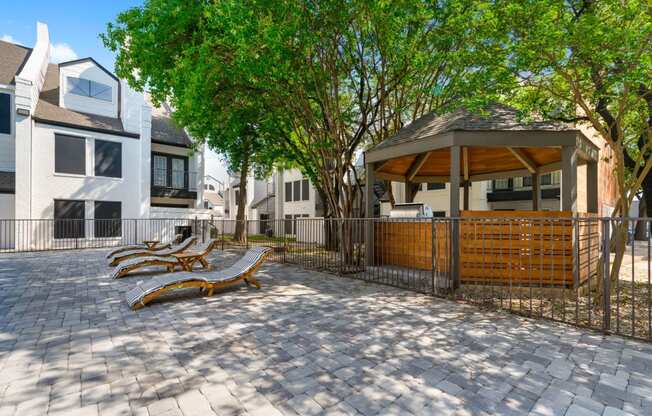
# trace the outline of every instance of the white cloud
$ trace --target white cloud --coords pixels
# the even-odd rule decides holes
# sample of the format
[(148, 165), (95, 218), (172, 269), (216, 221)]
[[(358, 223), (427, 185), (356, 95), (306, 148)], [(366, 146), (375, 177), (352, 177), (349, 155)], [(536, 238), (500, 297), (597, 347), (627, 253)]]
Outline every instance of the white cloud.
[(7, 34), (3, 34), (0, 38), (0, 40), (11, 43), (22, 45), (22, 43), (18, 41), (11, 35)]
[(58, 63), (63, 62), (74, 60), (78, 58), (78, 56), (71, 46), (65, 43), (50, 44), (50, 61), (54, 63)]

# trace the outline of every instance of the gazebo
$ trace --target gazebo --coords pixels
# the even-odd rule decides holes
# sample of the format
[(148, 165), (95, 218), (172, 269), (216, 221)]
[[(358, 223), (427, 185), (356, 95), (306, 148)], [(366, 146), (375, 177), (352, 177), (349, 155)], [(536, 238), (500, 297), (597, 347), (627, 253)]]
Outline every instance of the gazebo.
[[(464, 262), (465, 251), (460, 251), (460, 238), (464, 239), (463, 218), (543, 218), (568, 218), (568, 228), (574, 217), (587, 215), (577, 212), (577, 167), (586, 163), (587, 213), (598, 213), (598, 162), (599, 148), (579, 130), (563, 123), (538, 120), (526, 122), (520, 119), (516, 109), (494, 103), (478, 113), (462, 109), (440, 116), (428, 113), (365, 153), (366, 178), (366, 211), (368, 216), (374, 212), (373, 184), (378, 179), (405, 183), (406, 202), (412, 202), (415, 192), (414, 185), (426, 182), (449, 183), (451, 229), (447, 232), (451, 245), (450, 271), (455, 285), (465, 280), (464, 270), (460, 271), (460, 259)], [(532, 211), (509, 212), (469, 211), (469, 186), (471, 182), (531, 175), (532, 181)], [(538, 211), (541, 204), (540, 175), (561, 169), (561, 210), (555, 213)], [(366, 253), (368, 264), (378, 263), (379, 251), (373, 234), (379, 231), (378, 227), (367, 227), (367, 243)], [(575, 276), (546, 276), (565, 286), (580, 284), (576, 271), (571, 265), (569, 272)], [(569, 239), (569, 256), (574, 253), (573, 240)], [(523, 244), (522, 231), (517, 237), (511, 236)], [(513, 275), (512, 259), (507, 267)], [(434, 259), (431, 267), (438, 268)], [(540, 227), (540, 235), (547, 232)], [(460, 199), (460, 189), (464, 195)], [(539, 235), (537, 241), (544, 237)]]

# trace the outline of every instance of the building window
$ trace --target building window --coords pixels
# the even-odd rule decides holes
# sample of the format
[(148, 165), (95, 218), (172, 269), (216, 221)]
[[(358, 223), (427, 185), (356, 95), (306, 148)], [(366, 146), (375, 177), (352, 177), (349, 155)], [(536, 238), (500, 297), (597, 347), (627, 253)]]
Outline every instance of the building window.
[(301, 181), (299, 180), (293, 182), (293, 201), (300, 201), (301, 199)]
[(115, 237), (119, 237), (122, 235), (121, 230), (121, 202), (107, 201), (96, 201), (94, 209), (94, 231), (95, 237), (104, 238)]
[(172, 181), (171, 179), (172, 184), (172, 188), (177, 189), (185, 189), (185, 160), (178, 158), (172, 158), (171, 161), (172, 171), (171, 169)]
[(558, 171), (547, 174), (541, 176), (541, 185), (558, 185), (560, 182), (560, 172)]
[(234, 205), (238, 205), (240, 200), (240, 195), (239, 190), (235, 190), (234, 193), (235, 199), (234, 203), (236, 204)]
[(522, 182), (522, 187), (531, 187), (533, 183), (532, 180), (532, 176), (525, 176), (521, 178)]
[(444, 211), (433, 211), (433, 217), (439, 218), (444, 217), (446, 217), (446, 212)]
[(0, 93), (0, 134), (11, 134), (11, 98), (10, 94)]
[(154, 155), (153, 160), (153, 182), (154, 186), (161, 187), (167, 187), (167, 158), (164, 156)]
[(498, 179), (493, 181), (492, 187), (494, 191), (507, 190), (511, 190), (512, 188), (512, 180), (510, 179)]
[(58, 134), (55, 134), (55, 173), (61, 173), (85, 175), (86, 155), (85, 147), (86, 142), (85, 138)]
[(284, 233), (290, 235), (294, 234), (293, 233), (293, 219), (292, 215), (285, 215), (284, 228)]
[(309, 200), (309, 181), (308, 179), (304, 179), (301, 181), (302, 195), (302, 200), (307, 201), (305, 200)]
[(85, 202), (82, 200), (54, 200), (54, 239), (75, 238), (85, 238)]
[(446, 186), (445, 183), (427, 183), (427, 188), (426, 188), (428, 191), (433, 190), (440, 190), (445, 189)]
[(285, 202), (289, 202), (292, 201), (292, 182), (286, 182), (285, 185)]
[(154, 187), (169, 187), (175, 189), (185, 189), (189, 188), (190, 181), (194, 179), (187, 170), (188, 163), (188, 159), (184, 157), (162, 154), (153, 154), (152, 169), (152, 183)]
[(67, 92), (73, 94), (97, 99), (110, 102), (112, 101), (112, 87), (95, 81), (81, 78), (67, 77)]
[(111, 177), (116, 178), (122, 178), (122, 147), (121, 143), (99, 140), (95, 140), (95, 176)]

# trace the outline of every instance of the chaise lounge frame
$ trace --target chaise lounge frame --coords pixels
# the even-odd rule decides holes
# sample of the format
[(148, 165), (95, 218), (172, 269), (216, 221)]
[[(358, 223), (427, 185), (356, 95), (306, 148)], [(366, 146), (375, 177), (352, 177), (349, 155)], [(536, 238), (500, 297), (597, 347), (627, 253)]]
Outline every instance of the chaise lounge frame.
[[(205, 271), (197, 272), (175, 273), (167, 276), (178, 278), (165, 284), (149, 293), (145, 294), (142, 298), (136, 297), (130, 301), (130, 294), (134, 291), (141, 289), (140, 284), (131, 291), (127, 293), (127, 301), (133, 310), (141, 309), (154, 299), (164, 294), (177, 289), (194, 288), (198, 288), (208, 296), (212, 296), (215, 290), (231, 286), (243, 281), (248, 285), (254, 285), (258, 290), (261, 287), (259, 283), (252, 275), (269, 256), (272, 252), (272, 249), (268, 247), (257, 247), (248, 251), (240, 260), (241, 261), (256, 251), (261, 251), (253, 264), (248, 265), (247, 269), (226, 280), (211, 280), (209, 276), (201, 277), (206, 275)], [(223, 274), (236, 265), (224, 270), (210, 272), (216, 274)]]
[[(181, 262), (178, 259), (171, 255), (172, 256), (158, 257), (154, 256), (136, 257), (133, 259), (142, 259), (142, 261), (125, 266), (124, 263), (117, 265), (112, 274), (113, 279), (118, 279), (123, 277), (130, 272), (143, 267), (154, 266), (162, 266), (166, 267), (166, 272), (170, 273), (175, 271), (176, 266), (180, 266)], [(202, 248), (196, 260), (191, 263), (190, 268), (194, 265), (195, 261), (198, 261), (205, 269), (209, 269), (209, 264), (205, 257), (218, 245), (218, 240), (212, 239), (206, 243), (204, 248)], [(121, 269), (116, 272), (116, 269)], [(185, 252), (181, 252), (182, 255)]]
[[(186, 250), (196, 243), (197, 237), (191, 236), (180, 243), (165, 250), (136, 250), (124, 252), (109, 259), (110, 261), (109, 265), (114, 267), (126, 260), (136, 257), (154, 256), (157, 257), (166, 257)], [(165, 254), (160, 252), (165, 251)]]

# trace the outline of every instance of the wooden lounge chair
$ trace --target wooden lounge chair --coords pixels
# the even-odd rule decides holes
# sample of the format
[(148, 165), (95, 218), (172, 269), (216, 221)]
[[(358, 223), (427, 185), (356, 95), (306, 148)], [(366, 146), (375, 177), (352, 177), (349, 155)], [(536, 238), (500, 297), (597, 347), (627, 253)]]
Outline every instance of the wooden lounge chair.
[(172, 243), (165, 243), (159, 244), (153, 247), (148, 247), (144, 242), (140, 244), (126, 245), (125, 246), (117, 247), (107, 254), (106, 258), (108, 259), (126, 251), (141, 250), (146, 250), (157, 251), (165, 249), (170, 248)]
[(199, 288), (211, 296), (214, 290), (232, 285), (238, 282), (242, 281), (260, 288), (259, 283), (251, 276), (273, 250), (268, 247), (257, 247), (247, 251), (244, 256), (233, 265), (223, 270), (209, 271), (171, 273), (143, 282), (139, 282), (135, 288), (127, 292), (126, 297), (127, 302), (132, 309), (138, 310), (157, 297), (174, 289), (191, 288)]
[(134, 270), (149, 266), (162, 266), (166, 267), (167, 272), (173, 272), (176, 266), (180, 266), (184, 270), (191, 271), (195, 263), (198, 262), (205, 268), (209, 268), (209, 264), (205, 257), (217, 246), (218, 241), (214, 239), (210, 239), (206, 243), (200, 244), (187, 251), (167, 256), (154, 256), (150, 255), (130, 258), (122, 262), (114, 268), (110, 276), (115, 279), (123, 277), (128, 273)]
[(128, 259), (136, 257), (154, 256), (159, 257), (166, 257), (186, 250), (196, 242), (196, 237), (188, 237), (179, 244), (173, 245), (167, 249), (155, 251), (142, 249), (126, 251), (118, 254), (109, 259), (109, 266), (115, 266)]

